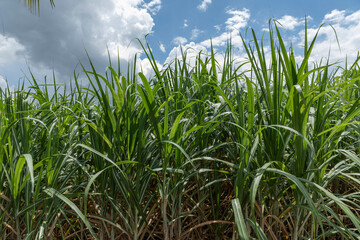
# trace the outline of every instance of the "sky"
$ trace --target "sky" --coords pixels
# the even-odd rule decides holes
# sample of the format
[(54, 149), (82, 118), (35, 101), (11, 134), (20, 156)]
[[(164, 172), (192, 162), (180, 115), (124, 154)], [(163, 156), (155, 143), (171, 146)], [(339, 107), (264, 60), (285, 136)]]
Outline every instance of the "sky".
[[(51, 7), (48, 0), (40, 0), (40, 15), (35, 15), (28, 10), (21, 0), (0, 0), (0, 87), (6, 86), (6, 81), (11, 88), (17, 86), (25, 76), (29, 76), (29, 68), (39, 81), (54, 73), (58, 81), (67, 83), (73, 79), (72, 74), (81, 72), (80, 62), (87, 66), (87, 52), (100, 74), (104, 72), (108, 64), (108, 52), (114, 61), (119, 54), (121, 65), (125, 71), (128, 62), (134, 59), (136, 53), (138, 57), (138, 68), (146, 73), (151, 72), (151, 66), (142, 51), (139, 40), (144, 43), (145, 35), (159, 65), (169, 62), (180, 53), (180, 45), (194, 56), (198, 51), (209, 52), (210, 38), (219, 57), (224, 50), (227, 41), (231, 35), (235, 56), (241, 59), (245, 57), (240, 35), (251, 41), (250, 35), (245, 33), (250, 29), (254, 29), (258, 37), (264, 36), (265, 46), (269, 19), (278, 19), (281, 32), (288, 46), (293, 45), (298, 59), (301, 59), (301, 48), (304, 36), (304, 19), (307, 18), (309, 36), (313, 36), (322, 24), (311, 60), (316, 61), (328, 57), (330, 52), (330, 60), (344, 65), (346, 57), (349, 63), (355, 60), (360, 49), (360, 1), (356, 0), (339, 1), (335, 0), (322, 1), (266, 0), (104, 0), (55, 0), (55, 8)], [(337, 43), (336, 36), (339, 38), (340, 48)]]

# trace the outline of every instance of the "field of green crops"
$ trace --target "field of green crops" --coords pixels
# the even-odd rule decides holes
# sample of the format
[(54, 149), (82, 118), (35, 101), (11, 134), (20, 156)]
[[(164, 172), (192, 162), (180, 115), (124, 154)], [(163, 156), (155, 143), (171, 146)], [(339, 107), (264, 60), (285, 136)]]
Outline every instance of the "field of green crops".
[[(240, 239), (360, 239), (360, 233), (360, 88), (360, 69), (357, 61), (342, 68), (324, 61), (316, 63), (308, 61), (316, 41), (305, 38), (302, 62), (296, 62), (291, 48), (287, 48), (276, 25), (272, 24), (263, 41), (251, 33), (244, 42), (248, 60), (240, 65), (233, 57), (234, 51), (230, 44), (221, 62), (212, 48), (210, 54), (199, 53), (194, 65), (190, 65), (184, 48), (183, 55), (159, 70), (149, 47), (145, 42), (143, 48), (154, 69), (155, 76), (149, 79), (130, 65), (125, 71), (111, 61), (105, 74), (99, 74), (89, 59), (90, 67), (81, 73), (90, 83), (88, 88), (82, 88), (76, 73), (72, 85), (58, 86), (55, 80), (45, 84), (33, 77), (29, 79), (31, 87), (19, 86), (15, 92), (4, 88), (0, 94), (0, 239)], [(265, 54), (264, 46), (270, 46), (270, 54)]]

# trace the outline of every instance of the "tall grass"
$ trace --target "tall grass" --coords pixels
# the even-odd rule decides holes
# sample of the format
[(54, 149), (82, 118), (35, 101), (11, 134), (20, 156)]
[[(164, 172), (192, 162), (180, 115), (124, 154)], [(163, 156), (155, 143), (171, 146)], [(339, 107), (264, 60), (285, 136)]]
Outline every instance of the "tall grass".
[[(287, 48), (275, 23), (269, 25), (269, 40), (258, 39), (253, 31), (251, 41), (242, 40), (248, 61), (239, 64), (233, 56), (234, 51), (230, 43), (220, 63), (212, 47), (209, 54), (199, 53), (194, 64), (190, 66), (185, 48), (180, 56), (159, 70), (149, 44), (141, 45), (153, 68), (154, 76), (149, 78), (136, 70), (136, 61), (124, 71), (110, 62), (105, 75), (98, 74), (89, 57), (90, 69), (82, 68), (89, 85), (88, 89), (80, 87), (79, 76), (75, 74), (71, 89), (62, 88), (56, 82), (41, 84), (31, 75), (29, 89), (21, 85), (14, 93), (7, 89), (0, 91), (0, 224), (1, 239), (222, 239), (360, 239), (359, 204), (359, 157), (360, 111), (359, 96), (360, 76), (358, 62), (344, 69), (329, 64), (313, 63), (309, 61), (317, 36), (310, 43), (305, 34), (304, 55), (301, 62), (296, 62), (292, 48)], [(264, 45), (270, 45), (269, 55), (265, 50)]]

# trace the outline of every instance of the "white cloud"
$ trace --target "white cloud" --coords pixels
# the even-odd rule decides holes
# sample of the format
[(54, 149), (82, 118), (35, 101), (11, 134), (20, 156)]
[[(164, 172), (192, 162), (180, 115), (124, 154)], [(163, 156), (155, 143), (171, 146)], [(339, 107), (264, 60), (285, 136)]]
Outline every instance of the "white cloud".
[(186, 19), (185, 18), (183, 27), (186, 28), (188, 27), (188, 20)]
[[(138, 61), (138, 65), (137, 67), (138, 71), (140, 71), (149, 79), (154, 76), (154, 71), (152, 66), (148, 58), (144, 58), (146, 59), (140, 59), (140, 61)], [(156, 64), (159, 70), (161, 71), (162, 69), (162, 65), (157, 61), (156, 60)]]
[[(209, 55), (211, 43), (214, 48), (216, 62), (219, 63), (219, 69), (222, 65), (224, 60), (224, 52), (217, 47), (224, 47), (229, 43), (230, 39), (234, 47), (239, 47), (240, 51), (235, 51), (237, 52), (232, 55), (235, 59), (234, 66), (238, 66), (246, 60), (246, 55), (242, 48), (242, 40), (240, 36), (239, 32), (248, 25), (248, 21), (250, 20), (250, 11), (245, 8), (241, 10), (230, 9), (225, 12), (230, 15), (225, 22), (224, 27), (220, 27), (223, 25), (217, 25), (213, 26), (220, 32), (216, 36), (206, 40), (197, 43), (193, 41), (187, 44), (182, 44), (182, 48), (179, 46), (174, 47), (170, 52), (164, 64), (168, 64), (176, 58), (181, 58), (181, 50), (185, 51), (187, 55), (187, 63), (190, 67), (195, 65), (195, 61), (198, 56), (199, 52), (203, 54), (199, 57), (207, 58), (205, 57)], [(242, 67), (243, 71), (250, 67), (247, 65)], [(177, 43), (179, 43), (181, 38), (177, 39)], [(219, 77), (221, 74), (219, 71)], [(184, 41), (187, 39), (183, 39)]]
[(277, 20), (279, 24), (278, 26), (285, 29), (290, 30), (294, 30), (294, 28), (303, 24), (304, 22), (304, 21), (296, 17), (295, 17), (288, 15), (284, 15), (283, 17)]
[(226, 25), (226, 29), (230, 31), (237, 30), (237, 31), (241, 28), (242, 28), (246, 27), (248, 22), (250, 18), (250, 13), (249, 9), (243, 8), (243, 10), (237, 10), (231, 9), (226, 12), (228, 14), (233, 16), (229, 18), (228, 18), (225, 23)]
[[(324, 16), (323, 22), (331, 22), (331, 25), (325, 25), (320, 29), (318, 38), (313, 49), (312, 60), (319, 62), (321, 58), (327, 58), (330, 50), (330, 63), (341, 61), (343, 65), (347, 56), (348, 64), (350, 64), (355, 60), (360, 49), (360, 10), (352, 13), (347, 13), (344, 11), (335, 10)], [(318, 29), (316, 28), (309, 28), (308, 30), (309, 40), (313, 39)], [(299, 33), (300, 38), (304, 40), (304, 30)], [(339, 49), (337, 39), (339, 40), (341, 51)], [(336, 34), (334, 31), (335, 28)]]
[(358, 24), (358, 23), (360, 20), (360, 12), (359, 10), (345, 17), (345, 22), (348, 24)]
[(344, 10), (340, 11), (336, 9), (335, 9), (331, 11), (331, 13), (326, 14), (324, 18), (324, 21), (331, 22), (337, 22), (342, 21), (345, 17), (345, 15), (346, 11)]
[(160, 43), (159, 47), (162, 52), (165, 53), (166, 51), (165, 46), (163, 45), (164, 44), (160, 42)]
[(153, 14), (155, 15), (156, 14), (160, 11), (161, 7), (161, 0), (153, 0), (148, 3), (146, 3), (145, 2), (144, 7), (148, 10)]
[[(154, 21), (147, 9), (153, 8), (162, 3), (158, 0), (154, 0), (149, 3), (144, 5), (145, 9), (140, 6), (141, 0), (132, 0), (122, 1), (112, 0), (115, 6), (115, 10), (113, 13), (104, 11), (102, 11), (102, 15), (106, 14), (111, 20), (109, 25), (104, 32), (106, 33), (99, 36), (102, 42), (107, 42), (109, 46), (113, 46), (110, 50), (113, 54), (117, 54), (118, 48), (123, 51), (124, 55), (120, 50), (121, 57), (127, 59), (129, 55), (133, 55), (141, 50), (140, 46), (137, 44), (128, 45), (137, 38), (141, 38), (145, 35), (151, 32), (154, 25)], [(104, 54), (106, 54), (105, 49), (104, 50)]]
[(183, 45), (187, 43), (188, 41), (186, 38), (179, 36), (177, 37), (176, 37), (172, 40), (173, 44), (178, 45)]
[[(169, 64), (171, 65), (176, 58), (182, 61), (182, 53), (186, 53), (186, 61), (187, 65), (191, 68), (195, 66), (196, 60), (199, 56), (200, 51), (201, 52), (200, 57), (203, 61), (209, 56), (210, 52), (209, 48), (205, 47), (202, 43), (197, 43), (191, 42), (181, 47), (179, 46), (173, 48), (170, 52), (166, 60), (165, 59), (165, 64)], [(222, 73), (221, 69), (224, 64), (225, 56), (223, 52), (219, 52), (215, 48), (215, 58), (217, 69), (218, 75), (218, 79), (221, 79)], [(244, 53), (240, 54), (237, 52), (232, 55), (234, 60), (233, 65), (235, 68), (247, 61), (246, 57)], [(249, 70), (250, 68), (249, 64), (246, 64), (241, 67), (241, 71)], [(211, 64), (208, 64), (207, 67), (208, 71), (211, 67)]]
[(193, 40), (197, 39), (200, 34), (204, 32), (196, 28), (191, 31), (191, 35), (190, 39)]
[(215, 25), (214, 27), (217, 31), (218, 33), (221, 29), (221, 25), (219, 24), (220, 25)]
[(212, 2), (212, 0), (202, 0), (201, 4), (197, 6), (198, 9), (204, 12), (207, 10), (209, 4), (210, 5)]
[(242, 45), (242, 41), (239, 33), (241, 29), (246, 27), (250, 18), (250, 13), (249, 9), (244, 8), (241, 10), (229, 9), (226, 13), (230, 15), (231, 15), (225, 22), (225, 31), (221, 33), (219, 35), (212, 38), (211, 41), (208, 39), (200, 43), (202, 45), (208, 48), (211, 46), (211, 42), (214, 47), (219, 46), (226, 46), (229, 40), (231, 39), (232, 45), (236, 47), (241, 47)]
[(207, 51), (206, 47), (202, 46), (201, 44), (197, 44), (193, 42), (191, 42), (187, 44), (182, 46), (177, 46), (172, 49), (169, 54), (166, 60), (165, 59), (165, 63), (169, 63), (174, 60), (174, 59), (182, 56), (182, 52), (181, 49), (186, 52), (187, 56), (187, 60), (188, 60), (190, 65), (193, 66), (195, 63), (196, 58), (201, 50), (204, 53), (208, 52)]
[(4, 36), (5, 35), (0, 34), (0, 66), (17, 60), (23, 58), (25, 58), (25, 48), (21, 43), (20, 44), (16, 38)]
[[(239, 41), (239, 39), (241, 43), (240, 35), (239, 37), (238, 33), (235, 33), (235, 35), (232, 35), (232, 33), (225, 32), (215, 37), (201, 42), (200, 44), (208, 48), (210, 48), (211, 44), (216, 47), (217, 46), (226, 46), (226, 45), (230, 39), (231, 38), (234, 46), (234, 38), (236, 43), (240, 42)], [(235, 44), (237, 45), (239, 44)]]
[(6, 89), (8, 85), (6, 80), (0, 75), (0, 88), (1, 90), (5, 90)]

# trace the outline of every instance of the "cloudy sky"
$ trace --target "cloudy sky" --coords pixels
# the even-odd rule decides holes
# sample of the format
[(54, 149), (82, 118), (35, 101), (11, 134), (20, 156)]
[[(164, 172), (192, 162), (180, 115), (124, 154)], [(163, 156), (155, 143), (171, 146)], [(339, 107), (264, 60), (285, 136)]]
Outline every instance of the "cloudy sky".
[[(87, 63), (85, 48), (100, 72), (104, 71), (107, 64), (107, 48), (114, 59), (119, 55), (123, 67), (137, 53), (140, 57), (139, 65), (146, 71), (150, 71), (150, 64), (145, 58), (137, 39), (143, 40), (146, 34), (156, 59), (160, 65), (179, 54), (179, 44), (196, 52), (200, 50), (207, 51), (209, 47), (211, 38), (217, 52), (222, 53), (227, 39), (231, 36), (238, 57), (244, 56), (239, 34), (244, 34), (248, 28), (254, 28), (259, 37), (265, 32), (270, 18), (278, 19), (282, 26), (281, 30), (288, 43), (296, 46), (300, 55), (304, 31), (304, 17), (308, 16), (309, 34), (314, 34), (319, 26), (324, 23), (313, 56), (314, 61), (326, 57), (331, 49), (331, 61), (344, 61), (346, 57), (351, 61), (356, 58), (357, 51), (360, 50), (360, 0), (301, 1), (277, 0), (135, 0), (55, 0), (56, 7), (52, 9), (48, 0), (41, 0), (40, 16), (30, 13), (21, 0), (0, 0), (0, 87), (5, 85), (5, 78), (11, 86), (16, 86), (20, 79), (31, 70), (40, 80), (54, 71), (58, 79), (69, 82), (74, 71), (80, 72), (79, 61)], [(332, 27), (334, 27), (340, 42), (341, 52), (338, 48), (335, 35)]]

